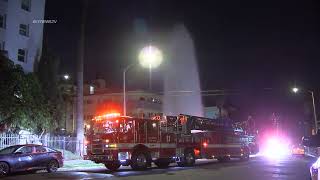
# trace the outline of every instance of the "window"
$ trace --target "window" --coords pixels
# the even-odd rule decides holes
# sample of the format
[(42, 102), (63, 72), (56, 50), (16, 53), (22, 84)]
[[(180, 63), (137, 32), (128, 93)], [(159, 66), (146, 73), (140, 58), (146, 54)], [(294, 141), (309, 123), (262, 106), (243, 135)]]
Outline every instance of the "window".
[(5, 50), (5, 41), (2, 41), (2, 43), (0, 43), (0, 50)]
[(25, 36), (29, 36), (29, 25), (24, 24), (20, 24), (19, 29), (19, 34)]
[(94, 86), (90, 85), (89, 88), (89, 92), (90, 94), (94, 94)]
[(45, 148), (41, 146), (37, 146), (35, 147), (36, 153), (46, 153), (47, 152), (46, 148)]
[(1, 150), (0, 149), (0, 154), (10, 154), (14, 152), (17, 148), (17, 146), (11, 146), (6, 148), (5, 148)]
[(93, 100), (87, 100), (87, 104), (93, 104)]
[(27, 58), (27, 54), (26, 50), (22, 49), (18, 49), (18, 61), (22, 62), (26, 62)]
[(31, 9), (31, 0), (22, 0), (21, 3), (21, 8), (26, 11), (30, 11)]
[(6, 28), (6, 15), (4, 14), (5, 15), (0, 15), (0, 27), (2, 28)]
[(15, 152), (21, 152), (23, 154), (27, 154), (32, 153), (32, 146), (25, 146), (20, 148)]
[(56, 150), (46, 147), (45, 147), (47, 152), (58, 152)]

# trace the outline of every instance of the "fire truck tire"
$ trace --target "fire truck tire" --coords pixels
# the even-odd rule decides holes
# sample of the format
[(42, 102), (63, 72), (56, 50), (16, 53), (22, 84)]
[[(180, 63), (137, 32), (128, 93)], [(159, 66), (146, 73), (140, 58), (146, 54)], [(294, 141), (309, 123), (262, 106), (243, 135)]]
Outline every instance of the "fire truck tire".
[(230, 160), (230, 157), (225, 156), (223, 157), (219, 157), (216, 159), (220, 162), (226, 162)]
[(240, 159), (242, 161), (249, 161), (249, 154), (247, 153), (243, 155)]
[(193, 166), (195, 163), (195, 156), (193, 151), (191, 150), (186, 150), (184, 157), (183, 157), (181, 162), (177, 162), (178, 166), (182, 167), (189, 166)]
[(105, 163), (105, 167), (112, 171), (115, 171), (119, 169), (121, 165), (122, 164), (115, 162), (111, 162), (113, 163)]
[(170, 163), (171, 162), (155, 162), (155, 165), (160, 168), (168, 168)]
[(148, 168), (148, 167), (151, 163), (151, 157), (149, 153), (140, 151), (137, 151), (133, 153), (131, 160), (131, 165), (132, 169), (137, 170), (144, 170)]

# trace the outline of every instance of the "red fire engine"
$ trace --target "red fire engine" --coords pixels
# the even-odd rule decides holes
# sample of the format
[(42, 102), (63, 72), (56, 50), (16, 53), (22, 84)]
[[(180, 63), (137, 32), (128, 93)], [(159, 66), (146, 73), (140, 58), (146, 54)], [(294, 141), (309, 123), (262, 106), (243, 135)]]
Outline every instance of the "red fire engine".
[(120, 114), (108, 114), (106, 115), (98, 116), (93, 119), (91, 127), (86, 136), (87, 155), (89, 159), (97, 163), (103, 163), (109, 170), (116, 170), (122, 165), (126, 166), (130, 165), (133, 169), (142, 170), (148, 168), (153, 161), (159, 167), (164, 168), (175, 162), (180, 166), (193, 166), (196, 159), (205, 158), (215, 158), (222, 161), (235, 157), (245, 160), (249, 160), (249, 149), (241, 141), (239, 136), (235, 134), (230, 125), (223, 121), (203, 118), (185, 115), (173, 116), (168, 116), (163, 118), (157, 117), (150, 119), (142, 119), (125, 116), (120, 116)]

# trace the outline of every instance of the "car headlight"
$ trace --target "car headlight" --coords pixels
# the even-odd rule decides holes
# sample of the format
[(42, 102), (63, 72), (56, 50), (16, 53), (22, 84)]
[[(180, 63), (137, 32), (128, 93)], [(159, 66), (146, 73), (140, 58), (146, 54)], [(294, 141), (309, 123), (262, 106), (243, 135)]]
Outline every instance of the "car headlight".
[(320, 167), (320, 158), (318, 158), (316, 162), (312, 164), (312, 168), (315, 169), (319, 169)]

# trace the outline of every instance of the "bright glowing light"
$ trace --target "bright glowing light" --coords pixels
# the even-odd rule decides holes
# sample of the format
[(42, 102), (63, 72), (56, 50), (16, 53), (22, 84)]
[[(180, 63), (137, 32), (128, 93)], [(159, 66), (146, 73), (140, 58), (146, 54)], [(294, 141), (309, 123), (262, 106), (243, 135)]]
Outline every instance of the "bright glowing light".
[(65, 80), (67, 80), (71, 77), (67, 74), (66, 74), (63, 76)]
[(271, 158), (276, 158), (274, 159), (280, 158), (286, 156), (290, 154), (290, 150), (288, 141), (282, 138), (278, 137), (273, 137), (267, 140), (263, 154), (268, 157)]
[(317, 169), (319, 169), (320, 167), (320, 158), (318, 158), (316, 162), (312, 164), (312, 168)]
[(204, 141), (203, 145), (205, 148), (209, 145), (205, 142)]
[(87, 141), (86, 139), (84, 142), (85, 145), (88, 145), (89, 143), (88, 139)]
[(157, 124), (156, 126), (156, 123), (152, 123), (152, 127), (155, 128), (156, 128)]
[(300, 90), (296, 87), (293, 87), (292, 90), (295, 94), (296, 93)]
[(106, 143), (109, 143), (109, 139), (106, 139)]
[(98, 121), (100, 121), (104, 119), (109, 119), (117, 117), (121, 116), (120, 115), (120, 113), (107, 113), (109, 114), (105, 114), (101, 116), (95, 116), (93, 120)]
[(163, 57), (162, 58), (162, 53), (159, 49), (154, 46), (149, 45), (149, 46), (144, 47), (140, 52), (138, 57), (141, 65), (142, 66), (146, 68), (154, 68), (160, 65), (162, 61)]
[(106, 117), (104, 118), (108, 118), (119, 117), (120, 115), (120, 113), (111, 113), (103, 115)]

